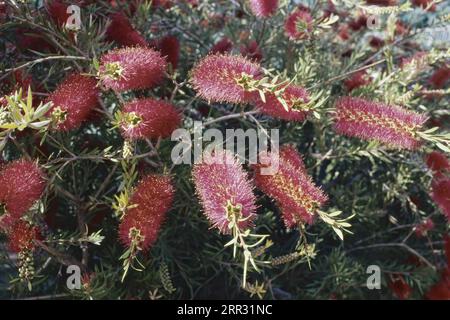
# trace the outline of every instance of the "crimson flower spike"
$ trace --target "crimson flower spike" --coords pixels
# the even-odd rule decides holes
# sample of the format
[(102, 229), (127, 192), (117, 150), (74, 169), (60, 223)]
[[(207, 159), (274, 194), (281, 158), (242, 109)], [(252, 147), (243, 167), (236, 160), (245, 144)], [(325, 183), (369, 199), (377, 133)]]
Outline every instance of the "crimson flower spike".
[[(311, 224), (316, 216), (317, 210), (327, 202), (328, 198), (313, 182), (307, 173), (301, 157), (292, 145), (280, 147), (279, 153), (271, 152), (260, 154), (260, 163), (253, 166), (255, 173), (255, 182), (257, 187), (267, 195), (275, 200), (279, 207), (286, 227), (293, 228), (300, 224), (307, 223)], [(263, 170), (266, 165), (275, 163), (278, 162), (278, 171), (271, 175), (263, 174)]]
[(151, 88), (160, 83), (163, 79), (167, 64), (164, 58), (155, 50), (150, 48), (136, 47), (128, 47), (110, 51), (101, 57), (98, 73), (100, 79), (105, 88), (120, 92), (132, 90)]
[(237, 56), (222, 54), (215, 54), (207, 56), (199, 61), (191, 71), (191, 77), (190, 81), (200, 97), (209, 101), (216, 102), (224, 102), (240, 104), (249, 102), (251, 100), (252, 84), (262, 77), (263, 72), (259, 64), (252, 61), (241, 56)]
[(438, 177), (433, 180), (432, 185), (432, 190), (431, 197), (439, 207), (450, 223), (450, 178), (444, 177)]
[(250, 8), (252, 12), (256, 17), (265, 18), (272, 16), (276, 11), (278, 7), (278, 0), (250, 0), (249, 2)]
[(118, 12), (110, 15), (111, 22), (106, 32), (106, 36), (108, 40), (113, 41), (117, 43), (122, 46), (140, 46), (145, 47), (148, 45), (145, 39), (139, 32), (134, 29), (129, 20), (123, 12)]
[(417, 149), (422, 143), (419, 132), (427, 119), (424, 115), (409, 111), (397, 106), (392, 106), (351, 97), (340, 97), (336, 103), (336, 117), (335, 128), (338, 133), (367, 140), (375, 140), (396, 148), (403, 149)]

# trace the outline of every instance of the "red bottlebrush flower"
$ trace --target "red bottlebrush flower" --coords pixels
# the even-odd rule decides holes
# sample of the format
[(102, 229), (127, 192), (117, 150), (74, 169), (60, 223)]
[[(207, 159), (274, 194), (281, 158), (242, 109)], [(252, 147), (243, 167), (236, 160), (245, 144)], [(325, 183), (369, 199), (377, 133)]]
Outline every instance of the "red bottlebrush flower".
[(97, 87), (97, 81), (93, 78), (76, 73), (68, 76), (48, 98), (47, 100), (53, 103), (52, 109), (49, 111), (58, 121), (56, 125), (56, 130), (65, 131), (74, 129), (80, 126), (83, 121), (85, 121), (91, 112), (98, 104), (99, 89)]
[(389, 287), (397, 298), (401, 300), (405, 300), (409, 298), (410, 297), (412, 293), (412, 289), (406, 282), (403, 276), (399, 274), (395, 274), (397, 275), (391, 275), (388, 284)]
[(263, 113), (273, 117), (289, 121), (304, 121), (308, 114), (308, 110), (302, 110), (302, 106), (310, 100), (308, 92), (302, 87), (294, 85), (288, 85), (282, 94), (282, 97), (285, 101), (290, 111), (287, 111), (275, 95), (270, 93), (265, 95), (266, 102), (265, 103), (260, 99), (259, 93), (255, 93), (255, 106)]
[[(285, 225), (289, 228), (293, 228), (300, 223), (312, 223), (317, 209), (323, 205), (328, 199), (326, 195), (316, 186), (308, 175), (300, 155), (293, 146), (282, 146), (278, 155), (273, 152), (260, 154), (260, 163), (252, 167), (255, 169), (255, 182), (257, 187), (267, 195), (275, 200), (280, 208)], [(272, 166), (278, 162), (278, 170), (273, 174), (264, 174), (263, 169)]]
[(285, 23), (285, 30), (288, 36), (292, 40), (301, 40), (309, 38), (309, 34), (312, 30), (312, 23), (313, 19), (310, 13), (309, 9), (301, 7), (303, 8), (298, 8), (292, 13), (288, 17)]
[(210, 51), (210, 54), (214, 54), (219, 53), (223, 54), (227, 53), (231, 51), (233, 47), (233, 43), (229, 38), (225, 37), (224, 37), (213, 46)]
[(398, 0), (366, 0), (366, 3), (370, 5), (387, 6), (396, 6), (398, 4)]
[(357, 19), (352, 19), (348, 24), (349, 27), (354, 31), (358, 31), (366, 27), (367, 27), (367, 18), (365, 15), (361, 15), (356, 18)]
[(108, 89), (112, 89), (119, 92), (131, 90), (151, 88), (160, 83), (164, 76), (164, 72), (167, 65), (165, 59), (161, 57), (160, 53), (150, 48), (134, 48), (129, 47), (110, 51), (101, 57), (99, 72), (103, 85)]
[(366, 71), (367, 70), (363, 70), (353, 74), (350, 78), (344, 81), (344, 84), (348, 92), (350, 92), (355, 89), (360, 87), (363, 86), (370, 84), (371, 80)]
[(111, 22), (106, 32), (106, 36), (109, 41), (113, 41), (117, 43), (122, 46), (140, 46), (144, 47), (148, 45), (145, 39), (139, 32), (134, 29), (129, 20), (122, 12), (118, 12), (110, 15)]
[(443, 66), (435, 71), (430, 78), (429, 81), (432, 86), (437, 89), (443, 88), (444, 86), (450, 78), (450, 67), (448, 66)]
[(41, 232), (37, 226), (33, 226), (27, 222), (23, 220), (19, 220), (15, 223), (9, 228), (7, 233), (8, 241), (8, 245), (9, 249), (13, 252), (18, 253), (22, 251), (32, 251), (35, 249), (35, 245), (34, 240), (41, 239)]
[(450, 279), (444, 278), (442, 278), (439, 282), (430, 288), (426, 294), (425, 297), (430, 300), (450, 300)]
[(249, 58), (249, 59), (254, 61), (259, 62), (262, 60), (263, 56), (262, 52), (257, 42), (253, 40), (254, 41), (251, 41), (246, 45), (241, 46), (240, 51), (241, 54), (245, 57)]
[(152, 1), (152, 6), (155, 7), (160, 7), (165, 9), (169, 9), (174, 5), (174, 1), (172, 0), (156, 0)]
[(166, 36), (158, 41), (157, 46), (158, 49), (163, 57), (166, 57), (167, 62), (171, 64), (173, 69), (176, 69), (178, 65), (179, 58), (180, 52), (180, 44), (178, 40), (175, 36)]
[(252, 224), (255, 217), (256, 206), (255, 204), (256, 198), (253, 192), (253, 187), (248, 178), (247, 173), (243, 170), (242, 166), (230, 152), (226, 151), (222, 151), (212, 154), (204, 154), (202, 163), (194, 165), (192, 174), (197, 194), (201, 201), (205, 215), (211, 222), (213, 227), (217, 227), (224, 234), (229, 233), (228, 227), (229, 221), (229, 210), (239, 210), (242, 220), (238, 224), (240, 229), (243, 230)]
[(450, 270), (450, 237), (449, 235), (445, 235), (444, 238), (444, 249), (447, 261), (447, 269)]
[(158, 234), (167, 212), (170, 208), (172, 204), (175, 191), (171, 178), (167, 176), (149, 175), (141, 180), (136, 187), (130, 199), (130, 205), (135, 206), (126, 211), (119, 227), (119, 236), (122, 243), (128, 247), (136, 240), (140, 249), (144, 250), (148, 250), (152, 244), (156, 241)]
[(253, 14), (258, 17), (266, 18), (274, 14), (276, 11), (278, 7), (278, 0), (249, 0), (250, 8)]
[(384, 46), (385, 42), (384, 40), (378, 37), (373, 36), (369, 42), (369, 45), (374, 48), (377, 49), (378, 49)]
[(416, 149), (422, 144), (421, 140), (416, 136), (416, 132), (422, 127), (426, 120), (425, 116), (402, 108), (397, 106), (391, 106), (369, 101), (363, 99), (350, 97), (341, 97), (336, 104), (337, 113), (335, 126), (336, 132), (352, 137), (357, 137), (367, 140), (375, 140), (397, 148)]
[(248, 102), (251, 98), (251, 92), (245, 90), (246, 82), (257, 79), (261, 76), (262, 72), (260, 65), (249, 60), (241, 56), (224, 55), (220, 54), (213, 54), (201, 59), (195, 66), (191, 72), (191, 82), (198, 95), (204, 99), (215, 102), (243, 103)]
[(128, 139), (169, 137), (176, 128), (179, 127), (181, 120), (180, 114), (173, 105), (167, 102), (150, 98), (136, 100), (123, 105), (124, 120), (120, 127), (123, 136)]
[(345, 41), (349, 39), (350, 39), (350, 35), (348, 31), (348, 29), (349, 29), (347, 25), (341, 25), (338, 30), (338, 35), (340, 38), (341, 39)]
[(447, 218), (450, 222), (450, 178), (441, 178), (439, 179), (434, 179), (432, 186), (432, 192), (431, 197), (439, 207), (443, 213)]
[(12, 162), (5, 165), (0, 172), (0, 224), (7, 226), (16, 221), (40, 198), (45, 186), (44, 174), (35, 162), (21, 159)]
[(437, 172), (450, 170), (450, 163), (446, 156), (442, 153), (437, 151), (433, 151), (426, 156), (426, 163), (427, 165), (432, 171)]
[[(436, 5), (433, 3), (432, 2), (432, 0), (411, 0), (412, 5), (415, 7), (420, 7), (425, 10), (425, 9), (429, 9), (426, 11), (435, 12), (436, 10)], [(430, 4), (432, 4), (431, 7), (430, 5)], [(428, 7), (429, 6), (430, 6), (429, 8)]]
[(63, 27), (66, 23), (70, 15), (67, 11), (68, 5), (64, 4), (62, 1), (56, 0), (52, 0), (50, 1), (46, 1), (45, 6), (50, 16), (54, 22), (56, 24)]
[(423, 237), (427, 235), (428, 231), (434, 229), (434, 223), (431, 218), (428, 218), (422, 221), (414, 227), (414, 231), (417, 237)]

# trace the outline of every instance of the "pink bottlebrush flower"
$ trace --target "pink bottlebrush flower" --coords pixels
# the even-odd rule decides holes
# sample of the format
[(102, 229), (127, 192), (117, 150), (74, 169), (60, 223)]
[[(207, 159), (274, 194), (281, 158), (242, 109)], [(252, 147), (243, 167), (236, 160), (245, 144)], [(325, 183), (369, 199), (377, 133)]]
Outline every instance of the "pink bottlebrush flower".
[[(415, 7), (420, 7), (425, 10), (432, 2), (434, 0), (411, 0), (412, 5)], [(434, 12), (436, 11), (436, 6), (434, 2), (427, 11)]]
[(180, 114), (174, 106), (167, 102), (150, 98), (146, 98), (126, 103), (123, 108), (124, 120), (120, 127), (123, 136), (128, 139), (151, 138), (165, 138), (170, 136), (175, 129), (179, 127), (181, 120)]
[(263, 56), (262, 52), (257, 42), (253, 40), (248, 43), (248, 44), (241, 46), (240, 51), (241, 55), (253, 61), (259, 62), (262, 60)]
[(396, 6), (398, 4), (398, 0), (366, 0), (366, 3), (370, 5), (387, 6)]
[(426, 236), (428, 232), (432, 230), (435, 226), (433, 220), (430, 218), (428, 218), (422, 221), (414, 227), (414, 231), (417, 237), (422, 237)]
[(21, 159), (9, 163), (3, 166), (0, 172), (0, 224), (6, 227), (17, 221), (41, 196), (44, 190), (45, 186), (44, 174), (37, 164), (33, 161)]
[(111, 22), (106, 32), (106, 37), (109, 41), (113, 41), (117, 43), (122, 46), (140, 46), (144, 47), (148, 45), (145, 39), (139, 32), (134, 29), (129, 20), (122, 12), (118, 12), (110, 15)]
[(118, 92), (141, 89), (151, 88), (160, 83), (163, 78), (167, 65), (165, 59), (161, 57), (160, 53), (150, 48), (129, 47), (110, 51), (101, 57), (99, 72), (102, 83), (108, 89), (112, 89)]
[(42, 238), (40, 229), (36, 226), (33, 226), (29, 223), (23, 220), (19, 220), (11, 226), (7, 232), (8, 242), (8, 246), (11, 251), (17, 253), (24, 251), (33, 251), (36, 246), (34, 242), (35, 240), (39, 240)]
[(308, 110), (302, 109), (302, 106), (310, 100), (308, 92), (302, 87), (291, 84), (287, 86), (281, 96), (285, 101), (289, 109), (288, 112), (274, 94), (269, 93), (265, 95), (266, 102), (263, 102), (260, 97), (258, 91), (254, 95), (255, 99), (254, 103), (257, 108), (263, 113), (273, 117), (289, 121), (304, 121), (308, 114)]
[(285, 30), (287, 34), (291, 40), (301, 40), (309, 38), (309, 34), (312, 30), (312, 25), (313, 19), (308, 8), (300, 7), (302, 8), (297, 8), (294, 12), (289, 15), (285, 23)]
[(438, 179), (434, 179), (432, 183), (432, 192), (431, 196), (433, 200), (439, 207), (443, 213), (447, 218), (450, 222), (450, 178), (440, 178)]
[(433, 171), (435, 172), (446, 171), (450, 171), (450, 163), (446, 156), (442, 153), (437, 151), (433, 151), (426, 156), (426, 163), (429, 168)]
[(213, 54), (201, 59), (195, 66), (191, 72), (191, 82), (198, 95), (204, 99), (215, 102), (243, 103), (248, 102), (251, 98), (251, 92), (245, 88), (247, 82), (260, 78), (262, 74), (262, 70), (259, 64), (253, 62), (241, 56), (224, 55), (220, 54)]
[(416, 149), (422, 144), (421, 140), (416, 136), (416, 132), (422, 127), (426, 120), (425, 116), (402, 108), (397, 106), (391, 106), (369, 101), (363, 99), (350, 97), (341, 97), (336, 103), (337, 114), (336, 119), (335, 128), (338, 133), (367, 140), (375, 140), (397, 148)]
[(367, 70), (363, 70), (353, 74), (351, 77), (344, 81), (344, 84), (348, 92), (350, 92), (355, 89), (360, 87), (363, 86), (370, 84), (371, 80), (366, 71)]
[(68, 76), (57, 88), (54, 92), (50, 94), (47, 100), (54, 103), (50, 112), (57, 122), (55, 130), (66, 131), (74, 129), (80, 126), (87, 118), (91, 112), (98, 104), (99, 90), (97, 86), (97, 81), (93, 78), (76, 73)]
[(149, 175), (141, 180), (136, 187), (130, 199), (131, 208), (126, 211), (119, 227), (119, 236), (122, 243), (128, 247), (135, 241), (140, 249), (147, 250), (153, 245), (157, 238), (161, 226), (165, 219), (168, 210), (171, 208), (175, 191), (172, 180), (169, 176)]
[(180, 44), (178, 40), (175, 36), (167, 36), (160, 39), (157, 43), (157, 48), (161, 53), (162, 56), (166, 58), (167, 62), (171, 64), (173, 69), (176, 69), (178, 65), (179, 58), (180, 52)]
[[(257, 187), (267, 195), (275, 200), (280, 208), (285, 225), (289, 228), (293, 228), (300, 223), (312, 223), (317, 210), (329, 199), (313, 182), (307, 173), (301, 157), (293, 146), (281, 146), (278, 156), (275, 152), (260, 154), (260, 163), (252, 167), (255, 169), (255, 182)], [(278, 171), (271, 175), (267, 174), (263, 174), (262, 169), (267, 165), (272, 165), (278, 162)]]
[(258, 17), (265, 18), (269, 17), (275, 13), (278, 7), (278, 0), (249, 0), (250, 8), (253, 14)]
[(450, 67), (448, 66), (443, 66), (435, 71), (430, 78), (429, 81), (432, 86), (437, 89), (443, 88), (447, 82), (450, 78)]
[(204, 213), (211, 223), (213, 227), (217, 227), (224, 234), (229, 233), (228, 226), (229, 222), (228, 213), (229, 210), (239, 210), (241, 218), (244, 219), (237, 224), (242, 231), (252, 224), (255, 217), (256, 205), (255, 206), (256, 198), (253, 192), (253, 187), (241, 165), (229, 151), (221, 152), (223, 151), (212, 154), (203, 155), (203, 162), (195, 165), (192, 174), (197, 193), (203, 207)]
[(233, 43), (229, 38), (225, 37), (220, 40), (211, 48), (210, 53), (211, 54), (221, 53), (222, 54), (228, 53), (232, 50), (233, 46)]

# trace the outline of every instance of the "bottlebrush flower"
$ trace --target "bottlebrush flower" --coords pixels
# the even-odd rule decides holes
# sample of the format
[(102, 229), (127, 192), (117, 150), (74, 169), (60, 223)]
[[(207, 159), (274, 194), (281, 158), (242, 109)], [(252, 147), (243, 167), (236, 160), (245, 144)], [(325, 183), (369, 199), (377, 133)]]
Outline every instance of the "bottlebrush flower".
[(56, 122), (55, 130), (66, 131), (74, 129), (80, 126), (82, 122), (86, 120), (90, 113), (98, 104), (99, 89), (97, 87), (97, 81), (93, 78), (76, 73), (68, 76), (57, 88), (53, 93), (51, 93), (47, 100), (53, 103), (52, 109), (49, 111)]
[(443, 88), (446, 83), (450, 78), (450, 67), (448, 66), (443, 66), (435, 71), (430, 78), (429, 81), (432, 86), (437, 89)]
[(54, 22), (56, 24), (62, 27), (65, 25), (70, 15), (67, 11), (68, 5), (67, 5), (62, 2), (58, 0), (50, 0), (52, 1), (47, 1), (45, 2), (45, 6), (51, 18)]
[(229, 233), (228, 227), (230, 210), (238, 210), (241, 219), (238, 223), (239, 229), (243, 230), (252, 224), (255, 217), (256, 206), (255, 203), (256, 199), (253, 191), (253, 187), (241, 165), (231, 153), (227, 151), (221, 151), (213, 154), (204, 154), (202, 163), (194, 165), (192, 174), (197, 194), (200, 199), (205, 214), (212, 224), (213, 227), (217, 227), (221, 233), (225, 234)]
[(349, 27), (354, 31), (358, 31), (362, 29), (363, 28), (367, 27), (367, 18), (364, 14), (360, 15), (355, 19), (352, 19), (348, 24)]
[(111, 22), (106, 32), (106, 37), (109, 41), (113, 41), (117, 43), (122, 46), (140, 46), (144, 47), (148, 45), (145, 39), (139, 32), (134, 29), (129, 20), (122, 12), (118, 12), (110, 15)]
[(428, 218), (422, 221), (414, 227), (414, 231), (417, 237), (423, 237), (427, 235), (428, 231), (432, 230), (435, 226), (433, 220), (430, 218)]
[(213, 54), (201, 59), (195, 66), (191, 72), (191, 82), (198, 95), (204, 99), (215, 102), (243, 103), (249, 101), (251, 97), (251, 92), (246, 88), (249, 82), (259, 78), (262, 74), (262, 70), (259, 64), (253, 62), (241, 56), (224, 55), (220, 54)]
[(275, 13), (278, 7), (278, 0), (250, 0), (249, 2), (251, 11), (255, 16), (263, 18), (267, 18)]
[[(433, 0), (411, 0), (412, 5), (415, 7), (420, 7), (425, 10), (426, 9), (428, 8), (429, 9), (426, 11), (435, 12), (436, 10), (436, 6), (433, 2)], [(429, 8), (428, 7), (431, 3), (432, 4)]]
[(294, 12), (289, 15), (285, 23), (285, 30), (287, 34), (291, 40), (301, 40), (309, 38), (309, 34), (312, 30), (312, 25), (313, 19), (308, 8), (297, 8)]
[(16, 221), (40, 198), (45, 186), (44, 174), (35, 162), (27, 160), (21, 159), (9, 163), (3, 166), (0, 172), (0, 224), (4, 226), (10, 225)]
[(141, 89), (151, 88), (160, 83), (163, 78), (167, 65), (165, 59), (161, 57), (160, 53), (150, 48), (134, 47), (136, 48), (128, 47), (110, 51), (101, 57), (99, 71), (99, 75), (103, 85), (108, 89), (112, 89), (118, 92)]
[(247, 45), (242, 45), (240, 48), (240, 52), (244, 57), (248, 58), (253, 61), (259, 62), (262, 60), (263, 56), (262, 52), (257, 42), (253, 40), (254, 41), (250, 41)]
[(167, 102), (150, 98), (135, 100), (124, 105), (122, 112), (122, 121), (120, 127), (123, 136), (128, 139), (150, 138), (169, 137), (176, 128), (179, 127), (181, 120), (180, 114), (173, 105)]
[(426, 156), (426, 163), (429, 168), (433, 171), (435, 172), (446, 171), (450, 171), (450, 163), (446, 156), (442, 153), (441, 152), (433, 151)]
[(433, 180), (432, 185), (432, 192), (431, 197), (439, 207), (442, 212), (447, 218), (450, 222), (450, 178), (439, 178)]
[(143, 250), (148, 250), (152, 244), (156, 241), (158, 234), (167, 212), (170, 208), (172, 204), (175, 190), (173, 186), (172, 180), (169, 176), (149, 175), (141, 180), (136, 187), (130, 199), (131, 208), (126, 211), (119, 227), (119, 236), (121, 241), (125, 246), (130, 247), (133, 243)]
[(403, 276), (399, 274), (395, 274), (390, 276), (388, 283), (389, 288), (391, 289), (393, 293), (397, 298), (401, 300), (405, 300), (409, 298), (410, 297), (412, 293), (412, 289), (406, 282)]
[(231, 51), (233, 47), (233, 43), (229, 38), (225, 37), (220, 40), (211, 48), (210, 53), (211, 54), (221, 53), (223, 54), (227, 53)]
[(178, 40), (175, 36), (167, 36), (160, 39), (157, 43), (157, 48), (161, 53), (162, 56), (166, 58), (167, 62), (171, 64), (173, 69), (176, 69), (178, 65), (179, 58), (180, 52), (180, 44)]
[[(327, 196), (316, 186), (308, 175), (300, 155), (293, 146), (282, 146), (279, 151), (278, 155), (273, 152), (260, 154), (260, 163), (252, 167), (255, 169), (255, 182), (257, 187), (267, 195), (275, 200), (280, 208), (285, 225), (289, 228), (293, 228), (300, 223), (312, 223), (317, 210), (328, 200)], [(278, 171), (272, 175), (268, 174), (263, 174), (262, 169), (272, 165), (278, 162)]]
[(368, 140), (376, 140), (397, 148), (416, 149), (421, 145), (421, 140), (416, 136), (416, 132), (420, 129), (426, 120), (426, 116), (395, 106), (391, 106), (369, 101), (363, 99), (350, 97), (341, 97), (336, 103), (336, 119), (335, 128), (338, 133), (353, 137), (357, 137)]
[(35, 249), (35, 245), (34, 240), (37, 240), (41, 238), (41, 234), (40, 230), (37, 226), (33, 226), (29, 223), (23, 220), (18, 220), (12, 227), (8, 229), (7, 233), (8, 241), (8, 245), (9, 249), (13, 252), (18, 253), (22, 251), (32, 251)]
[(369, 44), (370, 46), (376, 49), (378, 49), (384, 46), (385, 42), (384, 40), (378, 37), (374, 36), (370, 39)]
[(371, 80), (366, 71), (367, 70), (363, 70), (353, 74), (350, 78), (344, 81), (344, 84), (348, 92), (350, 92), (355, 89), (360, 87), (363, 86), (370, 84)]
[(265, 94), (266, 102), (263, 102), (257, 92), (255, 94), (255, 106), (263, 113), (273, 117), (289, 121), (304, 121), (308, 113), (308, 110), (306, 110), (304, 104), (309, 102), (310, 98), (308, 92), (302, 87), (294, 85), (288, 85), (281, 96), (287, 104), (289, 110), (288, 112), (274, 94), (269, 93)]
[[(442, 276), (439, 282), (431, 287), (425, 295), (426, 298), (430, 300), (450, 300), (450, 275), (442, 275)], [(445, 272), (449, 273), (449, 270)]]

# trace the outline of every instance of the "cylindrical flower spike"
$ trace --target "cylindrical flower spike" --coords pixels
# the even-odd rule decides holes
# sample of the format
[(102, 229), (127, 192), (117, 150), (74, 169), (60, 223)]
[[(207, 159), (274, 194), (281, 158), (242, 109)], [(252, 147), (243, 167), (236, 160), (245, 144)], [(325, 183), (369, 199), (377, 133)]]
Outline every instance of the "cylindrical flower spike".
[[(280, 208), (285, 225), (289, 228), (294, 228), (300, 223), (312, 223), (318, 209), (328, 200), (327, 196), (316, 186), (308, 175), (300, 155), (293, 146), (282, 146), (278, 154), (274, 152), (260, 154), (260, 163), (253, 166), (255, 173), (255, 182), (257, 187), (267, 195), (275, 200)], [(274, 163), (278, 163), (278, 170), (271, 175), (263, 173), (262, 169), (269, 165), (273, 166)]]
[(335, 128), (338, 133), (353, 137), (357, 137), (368, 140), (375, 140), (396, 148), (417, 149), (422, 143), (420, 138), (415, 134), (420, 130), (427, 118), (423, 115), (407, 110), (397, 106), (392, 106), (351, 97), (340, 97), (336, 103), (336, 119)]
[(161, 226), (165, 219), (166, 215), (172, 204), (175, 190), (172, 183), (172, 179), (168, 176), (149, 175), (141, 180), (136, 187), (130, 200), (130, 209), (127, 210), (119, 227), (119, 234), (121, 242), (128, 247), (134, 246), (135, 250), (148, 250), (156, 240)]
[(181, 120), (180, 112), (171, 104), (167, 102), (150, 98), (135, 100), (124, 105), (122, 112), (121, 111), (120, 127), (122, 134), (125, 138), (133, 140), (141, 138), (164, 138), (169, 137), (176, 128), (179, 127)]
[(310, 100), (308, 92), (302, 87), (294, 85), (288, 85), (282, 93), (281, 97), (286, 103), (288, 110), (284, 107), (278, 98), (274, 94), (270, 93), (265, 94), (265, 102), (262, 101), (257, 91), (255, 94), (255, 106), (263, 113), (273, 117), (289, 121), (303, 121), (305, 120), (309, 110), (305, 109), (305, 106)]
[(275, 13), (278, 7), (278, 0), (249, 0), (250, 8), (252, 12), (255, 16), (265, 18), (269, 17)]
[(37, 164), (33, 161), (20, 159), (12, 162), (5, 165), (0, 172), (0, 226), (7, 227), (16, 222), (41, 196), (45, 186), (44, 174)]
[(129, 47), (120, 49), (112, 50), (101, 57), (99, 71), (99, 76), (104, 86), (108, 89), (112, 89), (118, 92), (141, 89), (151, 88), (160, 83), (164, 76), (167, 64), (164, 58), (156, 50), (149, 48)]
[(426, 156), (426, 163), (427, 165), (432, 171), (437, 172), (446, 171), (450, 171), (450, 162), (446, 156), (442, 153), (441, 152), (433, 151)]
[(228, 38), (226, 37), (224, 37), (216, 43), (214, 45), (211, 49), (210, 52), (210, 54), (216, 54), (220, 53), (222, 54), (229, 53), (233, 48), (233, 42)]
[(244, 103), (249, 102), (251, 95), (251, 90), (250, 86), (252, 82), (260, 78), (263, 72), (259, 64), (253, 62), (241, 56), (224, 55), (220, 54), (209, 55), (198, 62), (191, 72), (191, 82), (198, 95), (204, 99), (214, 102)]
[(35, 245), (34, 240), (41, 238), (41, 232), (37, 226), (33, 226), (29, 223), (23, 220), (19, 220), (11, 226), (7, 231), (8, 241), (8, 246), (11, 251), (18, 253), (25, 250), (29, 251), (33, 251), (35, 249)]
[(93, 78), (76, 73), (78, 74), (69, 75), (47, 99), (53, 103), (52, 109), (50, 111), (51, 115), (55, 122), (55, 129), (61, 131), (66, 131), (75, 129), (81, 125), (88, 117), (90, 113), (98, 104), (99, 90), (97, 86), (97, 81)]
[(238, 225), (240, 230), (244, 230), (251, 225), (255, 217), (256, 206), (255, 203), (256, 199), (253, 191), (253, 187), (248, 178), (247, 173), (243, 170), (242, 166), (232, 154), (228, 151), (221, 151), (213, 154), (204, 154), (203, 162), (195, 165), (192, 173), (197, 195), (200, 198), (204, 213), (211, 223), (213, 227), (217, 227), (224, 234), (231, 233), (227, 226), (230, 222), (232, 213), (238, 215)]
[(434, 180), (432, 184), (432, 192), (431, 197), (439, 207), (450, 223), (450, 178), (441, 177)]
[(111, 22), (106, 32), (107, 39), (115, 42), (122, 46), (140, 46), (144, 47), (147, 46), (147, 42), (143, 36), (139, 32), (134, 29), (129, 20), (122, 12), (118, 12), (113, 14), (110, 16)]
[(309, 34), (312, 30), (312, 25), (313, 19), (308, 8), (300, 7), (302, 8), (297, 8), (294, 12), (289, 15), (285, 23), (285, 30), (288, 36), (292, 40), (301, 40), (309, 38)]
[(178, 65), (179, 58), (180, 52), (180, 44), (178, 40), (175, 36), (167, 36), (157, 41), (157, 48), (161, 53), (162, 56), (166, 58), (167, 62), (171, 64), (173, 69), (176, 69)]

